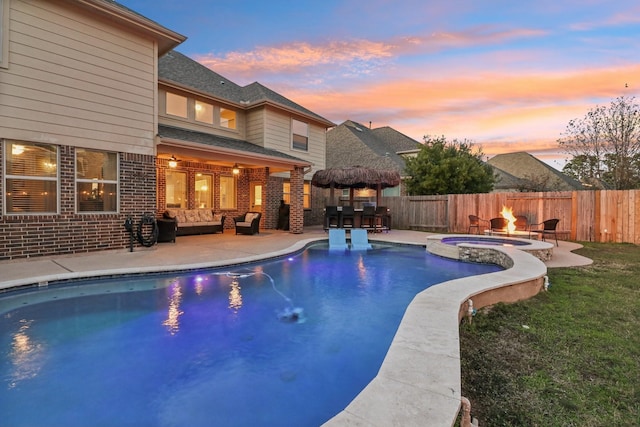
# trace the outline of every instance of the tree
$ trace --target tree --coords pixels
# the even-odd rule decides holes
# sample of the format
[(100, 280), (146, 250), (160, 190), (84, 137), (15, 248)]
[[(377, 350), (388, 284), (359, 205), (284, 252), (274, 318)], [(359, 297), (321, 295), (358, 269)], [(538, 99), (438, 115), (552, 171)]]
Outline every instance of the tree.
[(558, 142), (568, 154), (575, 156), (564, 169), (575, 173), (582, 180), (596, 179), (606, 182), (612, 189), (627, 189), (636, 188), (640, 182), (637, 178), (640, 174), (637, 160), (640, 155), (640, 107), (635, 101), (635, 97), (630, 97), (621, 96), (612, 101), (608, 107), (598, 106), (590, 110), (584, 118), (571, 120)]
[(416, 157), (410, 157), (406, 159), (405, 173), (411, 178), (405, 180), (407, 193), (413, 195), (482, 193), (491, 191), (496, 179), (492, 167), (481, 160), (483, 155), (480, 149), (476, 150), (471, 142), (454, 140), (449, 143), (444, 136), (437, 138), (425, 136), (423, 146)]

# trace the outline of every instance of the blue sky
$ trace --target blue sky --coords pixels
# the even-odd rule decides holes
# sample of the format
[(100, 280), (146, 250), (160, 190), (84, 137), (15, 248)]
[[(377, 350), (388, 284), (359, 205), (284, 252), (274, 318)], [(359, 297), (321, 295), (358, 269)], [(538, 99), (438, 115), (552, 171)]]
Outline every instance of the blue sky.
[(488, 155), (524, 150), (560, 169), (567, 157), (556, 142), (571, 119), (581, 117), (597, 105), (605, 105), (618, 96), (635, 96), (640, 86), (640, 3), (635, 0), (602, 1), (598, 0), (541, 0), (534, 2), (468, 0), (430, 1), (398, 0), (288, 1), (230, 1), (120, 0), (123, 5), (189, 38), (176, 49), (241, 85), (257, 81), (338, 124), (348, 119), (375, 127), (390, 126), (420, 141), (426, 135), (473, 140)]

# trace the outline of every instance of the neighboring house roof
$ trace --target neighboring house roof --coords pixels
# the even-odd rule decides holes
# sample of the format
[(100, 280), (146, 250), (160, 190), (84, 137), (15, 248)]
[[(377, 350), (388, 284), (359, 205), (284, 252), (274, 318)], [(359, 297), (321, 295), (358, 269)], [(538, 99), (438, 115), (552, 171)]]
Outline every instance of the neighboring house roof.
[(326, 135), (327, 144), (326, 157), (326, 167), (331, 168), (355, 166), (363, 166), (378, 169), (395, 170), (404, 174), (405, 163), (404, 158), (396, 153), (403, 151), (413, 150), (420, 147), (420, 143), (391, 128), (387, 127), (372, 129), (351, 120), (347, 120), (338, 126), (328, 131)]
[(250, 153), (252, 158), (259, 157), (266, 159), (278, 159), (286, 163), (301, 166), (309, 166), (309, 162), (276, 150), (268, 149), (246, 141), (216, 135), (208, 133), (193, 131), (166, 125), (159, 125), (158, 130), (158, 136), (165, 141), (182, 141), (186, 143), (195, 143), (217, 148), (228, 153)]
[(332, 122), (292, 101), (257, 82), (244, 86), (240, 86), (223, 76), (192, 59), (176, 51), (171, 51), (159, 59), (158, 67), (159, 81), (167, 83), (172, 83), (187, 89), (193, 89), (212, 97), (233, 104), (237, 107), (248, 110), (266, 104), (276, 106), (318, 122), (328, 127), (336, 126)]
[(518, 191), (521, 189), (526, 187), (526, 181), (511, 174), (501, 169), (491, 165), (494, 173), (497, 177), (496, 181), (494, 185), (494, 191)]
[(546, 191), (567, 191), (580, 190), (584, 189), (583, 185), (578, 181), (559, 171), (536, 158), (530, 154), (525, 152), (516, 152), (497, 155), (488, 160), (489, 164), (515, 177), (525, 180), (541, 182), (546, 180)]

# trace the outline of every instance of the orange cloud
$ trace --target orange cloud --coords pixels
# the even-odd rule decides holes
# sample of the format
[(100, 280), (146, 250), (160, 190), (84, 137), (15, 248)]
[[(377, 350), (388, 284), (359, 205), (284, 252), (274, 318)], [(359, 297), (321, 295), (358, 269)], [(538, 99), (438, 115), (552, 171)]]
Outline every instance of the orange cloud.
[[(587, 66), (582, 63), (575, 66), (555, 51), (538, 48), (534, 50), (506, 48), (508, 41), (547, 36), (545, 32), (526, 28), (501, 30), (485, 25), (457, 32), (435, 32), (380, 41), (358, 39), (320, 43), (298, 42), (269, 47), (260, 47), (250, 52), (230, 52), (220, 56), (212, 54), (195, 57), (198, 61), (220, 73), (232, 76), (234, 80), (259, 81), (307, 108), (337, 123), (350, 119), (366, 124), (373, 122), (373, 127), (390, 126), (418, 140), (426, 134), (472, 139), (482, 145), (487, 154), (496, 154), (502, 150), (516, 151), (521, 150), (548, 155), (558, 148), (556, 141), (571, 119), (583, 116), (591, 108), (625, 93), (625, 82), (634, 88), (639, 85), (640, 65), (622, 59), (607, 66)], [(436, 56), (437, 52), (455, 53), (466, 47), (490, 46), (492, 51), (447, 55), (446, 59)], [(623, 18), (611, 17), (611, 22)]]

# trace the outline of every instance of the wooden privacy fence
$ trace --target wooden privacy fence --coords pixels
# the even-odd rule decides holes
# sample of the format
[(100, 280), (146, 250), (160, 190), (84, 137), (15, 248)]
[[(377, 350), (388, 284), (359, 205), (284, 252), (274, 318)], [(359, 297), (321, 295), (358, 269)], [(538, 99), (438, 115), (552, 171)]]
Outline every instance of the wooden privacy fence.
[(383, 197), (380, 201), (380, 206), (387, 206), (391, 211), (393, 228), (456, 233), (468, 233), (469, 215), (476, 215), (486, 220), (499, 216), (503, 206), (512, 208), (514, 215), (525, 215), (532, 225), (554, 217), (560, 219), (557, 230), (564, 231), (570, 240), (581, 241), (611, 242), (640, 244), (640, 190), (596, 190), (592, 191), (557, 192), (460, 194), (440, 196), (415, 196)]

